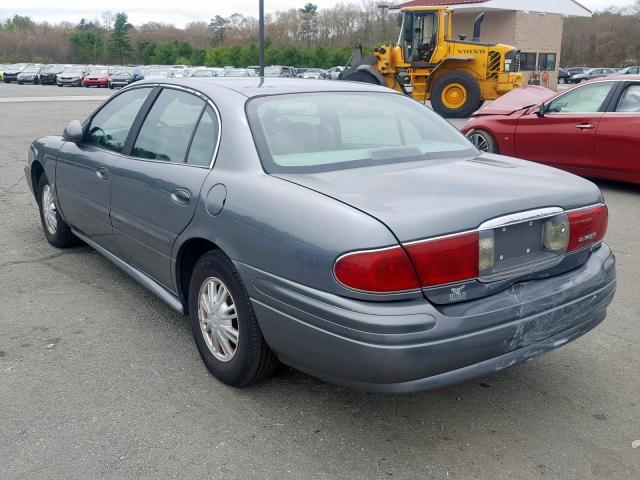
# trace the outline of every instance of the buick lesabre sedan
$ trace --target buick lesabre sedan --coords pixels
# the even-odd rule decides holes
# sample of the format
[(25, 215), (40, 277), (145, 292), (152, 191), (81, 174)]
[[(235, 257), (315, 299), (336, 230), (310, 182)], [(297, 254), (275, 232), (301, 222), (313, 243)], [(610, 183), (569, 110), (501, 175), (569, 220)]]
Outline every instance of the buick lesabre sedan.
[(29, 150), (25, 176), (36, 197), (45, 236), (52, 245), (62, 248), (84, 241), (190, 319), (196, 345), (208, 369), (227, 385), (244, 386), (269, 376), (279, 361), (321, 378), (363, 389), (404, 392), (437, 387), (505, 369), (572, 341), (602, 323), (616, 287), (615, 259), (604, 239), (608, 216), (601, 192), (593, 183), (551, 167), (480, 152), (456, 130), (422, 104), (381, 87), (361, 84), (283, 79), (185, 79), (140, 81), (121, 90), (83, 122), (71, 121), (63, 135), (37, 139)]

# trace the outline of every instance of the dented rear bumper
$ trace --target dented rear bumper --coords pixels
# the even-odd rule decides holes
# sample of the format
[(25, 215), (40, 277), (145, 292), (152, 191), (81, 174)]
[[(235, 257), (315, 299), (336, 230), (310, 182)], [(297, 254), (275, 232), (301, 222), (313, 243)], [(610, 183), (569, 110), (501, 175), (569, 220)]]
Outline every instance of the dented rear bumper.
[(615, 258), (608, 246), (603, 244), (583, 265), (561, 275), (519, 283), (488, 297), (438, 308), (423, 300), (375, 303), (348, 300), (323, 293), (256, 271), (245, 265), (237, 265), (248, 284), (254, 307), (266, 340), (275, 353), (287, 364), (321, 378), (365, 390), (395, 392), (409, 392), (439, 387), (495, 372), (526, 361), (578, 338), (602, 322), (616, 289)]

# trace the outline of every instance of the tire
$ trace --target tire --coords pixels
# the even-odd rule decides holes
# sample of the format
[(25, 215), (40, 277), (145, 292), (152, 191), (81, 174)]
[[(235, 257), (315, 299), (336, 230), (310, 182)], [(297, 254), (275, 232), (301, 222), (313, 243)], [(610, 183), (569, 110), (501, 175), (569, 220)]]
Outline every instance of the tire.
[(61, 84), (57, 84), (58, 87), (63, 87), (63, 85)]
[(109, 89), (114, 89), (114, 88), (113, 84), (109, 84)]
[[(37, 199), (42, 227), (47, 241), (53, 246), (59, 248), (65, 248), (76, 245), (80, 243), (79, 239), (72, 233), (70, 228), (60, 216), (53, 195), (52, 187), (49, 184), (46, 175), (43, 173), (40, 177), (37, 190)], [(45, 194), (45, 189), (49, 189), (51, 197)], [(53, 206), (48, 208), (45, 204), (45, 200), (49, 200), (48, 204)], [(55, 218), (55, 228), (49, 223)], [(46, 218), (52, 213), (53, 217)]]
[[(431, 90), (431, 103), (435, 111), (442, 116), (448, 118), (465, 118), (470, 116), (476, 109), (481, 99), (480, 87), (475, 78), (470, 73), (459, 71), (454, 72), (449, 72), (436, 79)], [(443, 95), (450, 95), (450, 104), (446, 105)], [(463, 99), (458, 105), (453, 102), (460, 97), (461, 92), (463, 95)]]
[[(226, 384), (237, 387), (242, 387), (256, 383), (273, 374), (279, 363), (277, 358), (267, 345), (262, 334), (245, 287), (239, 274), (229, 259), (220, 251), (215, 250), (204, 254), (197, 262), (194, 268), (189, 285), (189, 314), (192, 331), (196, 345), (205, 365), (214, 376)], [(226, 304), (230, 302), (235, 308), (235, 319), (222, 321), (228, 323), (221, 327), (215, 324), (207, 331), (209, 327), (203, 326), (207, 321), (208, 314), (200, 299), (203, 293), (206, 297), (210, 285), (216, 293), (218, 284), (224, 286), (229, 293)], [(228, 337), (221, 333), (226, 340), (227, 347), (233, 352), (224, 351), (219, 340), (217, 346), (213, 346), (210, 336), (216, 328), (220, 331), (229, 332), (235, 328), (235, 333)], [(209, 307), (219, 312), (217, 303)], [(238, 339), (234, 348), (231, 338)]]
[(365, 71), (361, 71), (355, 70), (356, 71), (351, 71), (343, 75), (342, 80), (348, 81), (352, 81), (371, 84), (380, 85), (380, 83), (376, 77), (370, 73)]
[(474, 129), (467, 133), (466, 137), (477, 149), (483, 152), (490, 153), (499, 154), (497, 143), (494, 137), (490, 133), (485, 130), (479, 129)]

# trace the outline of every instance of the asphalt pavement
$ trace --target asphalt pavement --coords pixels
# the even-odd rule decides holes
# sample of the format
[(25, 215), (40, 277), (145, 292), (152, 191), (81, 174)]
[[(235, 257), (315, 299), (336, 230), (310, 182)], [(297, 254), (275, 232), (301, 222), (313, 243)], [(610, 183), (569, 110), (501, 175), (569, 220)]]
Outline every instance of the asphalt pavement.
[[(162, 479), (166, 478), (285, 479), (640, 479), (640, 449), (631, 446), (640, 436), (640, 187), (600, 181), (611, 212), (607, 240), (617, 255), (619, 288), (606, 321), (581, 339), (524, 365), (482, 379), (431, 392), (408, 395), (367, 394), (332, 385), (284, 367), (275, 377), (251, 388), (233, 389), (215, 380), (200, 361), (187, 321), (87, 246), (61, 251), (48, 245), (41, 229), (36, 204), (25, 182), (23, 168), (29, 143), (38, 136), (61, 133), (68, 120), (85, 118), (110, 90), (0, 84), (0, 479)], [(21, 98), (44, 97), (44, 100), (1, 100)], [(71, 101), (55, 97), (84, 96)]]

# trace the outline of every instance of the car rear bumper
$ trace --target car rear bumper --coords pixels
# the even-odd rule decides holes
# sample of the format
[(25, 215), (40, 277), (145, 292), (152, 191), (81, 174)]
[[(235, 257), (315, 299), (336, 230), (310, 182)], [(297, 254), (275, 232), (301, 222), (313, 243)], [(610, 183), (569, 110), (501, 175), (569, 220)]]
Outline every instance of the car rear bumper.
[(240, 263), (236, 264), (248, 288), (256, 314), (267, 343), (284, 363), (323, 379), (365, 390), (389, 392), (409, 392), (439, 387), (492, 373), (523, 362), (563, 345), (581, 336), (603, 321), (616, 289), (615, 258), (608, 246), (604, 245), (592, 253), (585, 264), (564, 274), (544, 279), (522, 282), (494, 295), (437, 309), (423, 299), (394, 302), (365, 302), (346, 299), (315, 290), (266, 274)]

